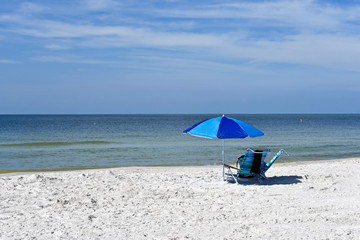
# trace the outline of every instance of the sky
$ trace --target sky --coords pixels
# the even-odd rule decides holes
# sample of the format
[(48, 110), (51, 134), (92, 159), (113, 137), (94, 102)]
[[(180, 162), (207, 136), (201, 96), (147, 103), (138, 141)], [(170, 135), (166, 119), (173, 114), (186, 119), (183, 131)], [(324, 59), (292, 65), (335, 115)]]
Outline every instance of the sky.
[(280, 0), (276, 1), (186, 0), (145, 1), (133, 0), (63, 0), (59, 1), (37, 0), (26, 1), (14, 0), (0, 0), (0, 114), (113, 114), (188, 113), (241, 114), (264, 113), (360, 113), (360, 0), (329, 1), (309, 0)]

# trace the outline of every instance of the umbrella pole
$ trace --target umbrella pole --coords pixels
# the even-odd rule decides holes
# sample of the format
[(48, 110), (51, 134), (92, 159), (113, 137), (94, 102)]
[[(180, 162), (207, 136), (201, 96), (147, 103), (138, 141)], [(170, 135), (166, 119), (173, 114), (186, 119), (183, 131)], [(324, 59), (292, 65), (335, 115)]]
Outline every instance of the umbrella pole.
[(222, 147), (223, 147), (222, 151), (222, 155), (223, 167), (223, 180), (225, 180), (225, 173), (224, 172), (225, 172), (224, 168), (225, 158), (225, 150), (224, 139), (222, 139)]

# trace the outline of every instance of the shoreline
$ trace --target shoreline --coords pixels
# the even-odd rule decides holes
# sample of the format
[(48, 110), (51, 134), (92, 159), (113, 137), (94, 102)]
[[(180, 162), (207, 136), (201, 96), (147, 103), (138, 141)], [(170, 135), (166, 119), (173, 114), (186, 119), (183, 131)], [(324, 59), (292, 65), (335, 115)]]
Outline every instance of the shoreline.
[[(119, 169), (126, 168), (124, 169), (139, 168), (175, 168), (180, 167), (178, 168), (207, 167), (222, 167), (222, 164), (215, 164), (211, 165), (150, 165), (146, 166), (142, 165), (136, 166), (130, 166), (108, 167), (99, 167), (91, 168), (57, 169), (48, 169), (32, 170), (34, 169), (28, 170), (16, 170), (0, 169), (0, 176), (10, 176), (17, 175), (41, 173), (62, 172), (82, 171), (101, 170), (106, 170)], [(296, 164), (294, 165), (301, 164), (309, 164), (321, 162), (332, 162), (341, 161), (354, 160), (358, 158), (350, 158), (329, 159), (319, 160), (314, 160), (292, 161), (278, 161), (274, 163), (277, 165), (285, 165), (289, 164), (291, 165)]]

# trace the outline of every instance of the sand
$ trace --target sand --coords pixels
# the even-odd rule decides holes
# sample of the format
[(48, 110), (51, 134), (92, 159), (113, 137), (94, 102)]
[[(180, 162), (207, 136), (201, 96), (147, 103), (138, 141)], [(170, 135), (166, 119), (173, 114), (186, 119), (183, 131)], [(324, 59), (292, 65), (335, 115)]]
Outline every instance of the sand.
[(275, 163), (267, 173), (269, 179), (260, 184), (256, 180), (239, 184), (229, 183), (222, 180), (222, 166), (188, 167), (136, 167), (58, 172), (5, 174), (0, 175), (1, 194), (0, 199), (0, 239), (360, 239), (360, 178), (359, 169), (360, 159), (339, 159), (339, 160), (296, 163)]

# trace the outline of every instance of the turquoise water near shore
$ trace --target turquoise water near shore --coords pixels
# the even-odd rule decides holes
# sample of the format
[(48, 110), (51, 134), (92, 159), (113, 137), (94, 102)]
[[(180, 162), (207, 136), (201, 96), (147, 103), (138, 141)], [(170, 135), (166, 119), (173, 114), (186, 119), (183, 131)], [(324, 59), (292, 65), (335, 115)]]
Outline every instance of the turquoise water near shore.
[[(222, 141), (218, 139), (204, 139), (182, 134), (183, 130), (202, 120), (221, 115), (201, 115), (175, 114), (173, 115), (0, 115), (0, 169), (17, 170), (43, 170), (97, 168), (108, 167), (134, 166), (181, 165), (204, 165), (221, 164)], [(319, 160), (328, 159), (360, 157), (360, 115), (356, 114), (342, 115), (333, 114), (325, 115), (293, 114), (289, 115), (275, 114), (256, 114), (252, 115), (244, 114), (229, 114), (229, 116), (246, 122), (265, 132), (264, 137), (240, 139), (225, 140), (226, 162), (233, 163), (249, 147), (258, 149), (267, 148), (271, 149), (270, 157), (283, 147), (291, 156), (283, 156), (279, 160), (288, 161)]]

